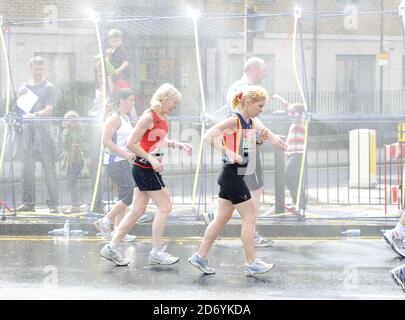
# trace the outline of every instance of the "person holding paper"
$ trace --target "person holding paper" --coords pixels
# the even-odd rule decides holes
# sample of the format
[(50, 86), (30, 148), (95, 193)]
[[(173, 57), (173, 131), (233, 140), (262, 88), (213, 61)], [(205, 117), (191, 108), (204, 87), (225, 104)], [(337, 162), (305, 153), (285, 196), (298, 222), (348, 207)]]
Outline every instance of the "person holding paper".
[(52, 132), (51, 127), (48, 123), (33, 123), (33, 118), (50, 117), (52, 114), (55, 106), (56, 94), (55, 86), (44, 78), (45, 67), (45, 63), (42, 57), (36, 56), (29, 60), (29, 70), (31, 74), (31, 79), (20, 87), (18, 94), (17, 109), (18, 113), (23, 115), (24, 119), (22, 129), (23, 171), (23, 203), (16, 211), (35, 211), (35, 161), (40, 159), (45, 177), (45, 181), (48, 192), (47, 204), (51, 213), (57, 213), (58, 209), (59, 195), (55, 164), (58, 158), (56, 142)]

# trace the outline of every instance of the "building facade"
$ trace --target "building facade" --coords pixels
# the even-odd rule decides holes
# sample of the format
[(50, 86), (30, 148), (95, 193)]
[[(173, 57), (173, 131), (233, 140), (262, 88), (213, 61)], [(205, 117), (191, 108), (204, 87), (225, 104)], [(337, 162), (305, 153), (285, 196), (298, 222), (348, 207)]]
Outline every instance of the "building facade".
[[(293, 9), (295, 5), (300, 5), (304, 13), (297, 41), (297, 57), (303, 77), (302, 65), (305, 61), (305, 75), (310, 105), (315, 112), (326, 113), (366, 113), (373, 112), (404, 113), (402, 94), (404, 88), (403, 25), (397, 12), (400, 1), (364, 0), (254, 0), (183, 1), (179, 0), (161, 1), (153, 0), (121, 1), (103, 0), (81, 1), (38, 1), (18, 0), (11, 2), (1, 1), (0, 10), (4, 16), (6, 26), (9, 17), (13, 19), (5, 33), (9, 50), (11, 69), (14, 86), (18, 87), (28, 77), (27, 62), (34, 53), (45, 57), (48, 67), (48, 77), (59, 87), (61, 110), (73, 105), (83, 114), (91, 107), (95, 86), (94, 57), (98, 52), (94, 26), (89, 20), (85, 21), (89, 7), (103, 16), (100, 26), (104, 46), (106, 46), (105, 35), (110, 28), (120, 28), (124, 34), (124, 44), (129, 54), (131, 70), (131, 86), (137, 91), (143, 102), (139, 109), (146, 107), (156, 87), (165, 82), (171, 82), (181, 90), (184, 96), (178, 114), (200, 114), (201, 103), (194, 46), (194, 33), (192, 21), (186, 17), (188, 6), (197, 8), (204, 14), (199, 24), (200, 30), (204, 79), (209, 111), (214, 112), (224, 104), (226, 92), (231, 83), (241, 77), (243, 61), (246, 57), (244, 42), (244, 17), (229, 17), (243, 14), (245, 5), (252, 4), (256, 14), (274, 14), (274, 16), (259, 18), (255, 17), (253, 43), (252, 54), (263, 58), (267, 65), (267, 76), (263, 84), (270, 92), (282, 94), (296, 98), (297, 88), (293, 73), (292, 48)], [(4, 58), (1, 62), (1, 93), (5, 91)], [(385, 93), (381, 110), (379, 93), (382, 88)], [(159, 19), (140, 19), (143, 17), (162, 17)], [(277, 104), (272, 104), (269, 109), (278, 108)], [(316, 19), (313, 12), (318, 12), (320, 16)], [(56, 24), (53, 18), (60, 19)]]

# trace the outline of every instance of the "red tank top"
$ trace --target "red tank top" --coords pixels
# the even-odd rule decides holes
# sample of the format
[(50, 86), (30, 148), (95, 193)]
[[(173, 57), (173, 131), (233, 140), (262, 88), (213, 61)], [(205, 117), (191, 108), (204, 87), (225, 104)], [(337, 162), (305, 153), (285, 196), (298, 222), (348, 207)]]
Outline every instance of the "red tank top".
[(168, 132), (168, 124), (166, 120), (162, 120), (156, 113), (153, 109), (151, 113), (153, 120), (153, 128), (147, 130), (143, 136), (139, 143), (143, 150), (148, 153), (153, 151), (156, 148), (157, 144), (165, 138)]

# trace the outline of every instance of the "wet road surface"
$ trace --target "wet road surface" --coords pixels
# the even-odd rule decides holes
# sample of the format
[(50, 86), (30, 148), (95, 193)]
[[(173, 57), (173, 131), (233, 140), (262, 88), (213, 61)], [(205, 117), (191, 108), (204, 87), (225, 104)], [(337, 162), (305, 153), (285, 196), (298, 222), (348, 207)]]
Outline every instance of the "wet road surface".
[(97, 238), (7, 237), (0, 237), (0, 299), (207, 299), (346, 299), (405, 299), (403, 292), (392, 280), (388, 272), (392, 268), (405, 263), (398, 258), (382, 239), (309, 240), (275, 240), (273, 247), (257, 249), (257, 256), (276, 265), (269, 273), (255, 277), (244, 277), (243, 254), (240, 241), (233, 239), (216, 241), (209, 254), (210, 263), (217, 271), (216, 275), (204, 276), (187, 262), (187, 258), (194, 253), (198, 244), (198, 239), (168, 239), (168, 252), (181, 258), (180, 262), (171, 266), (151, 266), (146, 263), (151, 246), (150, 239), (141, 239), (129, 244), (125, 244), (120, 248), (132, 262), (128, 267), (117, 267), (111, 262), (100, 257), (99, 252), (105, 242)]

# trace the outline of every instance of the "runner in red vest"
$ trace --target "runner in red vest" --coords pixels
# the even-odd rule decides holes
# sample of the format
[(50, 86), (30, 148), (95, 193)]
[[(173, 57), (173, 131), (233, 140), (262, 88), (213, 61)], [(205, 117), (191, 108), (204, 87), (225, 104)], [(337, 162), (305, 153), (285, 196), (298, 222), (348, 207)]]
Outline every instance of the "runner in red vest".
[(174, 257), (167, 253), (162, 245), (162, 240), (167, 218), (172, 209), (172, 205), (169, 193), (160, 174), (163, 170), (163, 148), (168, 147), (183, 150), (191, 156), (192, 148), (190, 144), (175, 141), (167, 139), (168, 131), (167, 116), (175, 109), (178, 102), (181, 98), (180, 92), (170, 84), (163, 84), (154, 94), (151, 101), (151, 107), (145, 111), (137, 123), (128, 140), (128, 149), (134, 153), (132, 174), (137, 186), (133, 199), (131, 212), (122, 220), (116, 233), (110, 243), (103, 248), (100, 253), (105, 258), (113, 261), (118, 265), (127, 265), (129, 261), (122, 257), (117, 248), (122, 239), (132, 228), (136, 222), (144, 213), (150, 198), (156, 204), (157, 210), (152, 227), (152, 242), (153, 247), (149, 255), (149, 264), (160, 264), (164, 265), (173, 264), (179, 261), (179, 257)]

